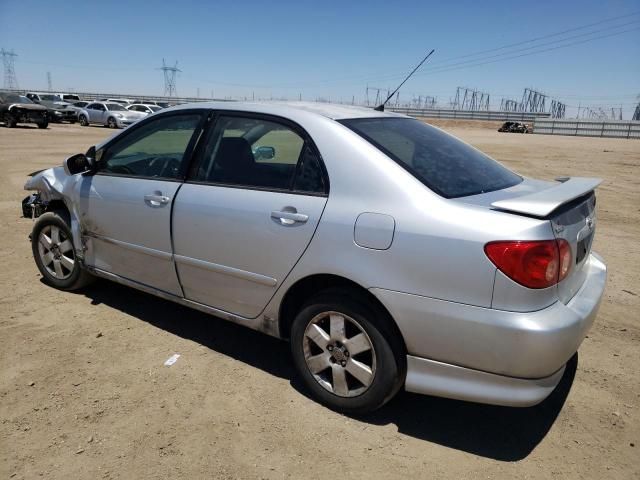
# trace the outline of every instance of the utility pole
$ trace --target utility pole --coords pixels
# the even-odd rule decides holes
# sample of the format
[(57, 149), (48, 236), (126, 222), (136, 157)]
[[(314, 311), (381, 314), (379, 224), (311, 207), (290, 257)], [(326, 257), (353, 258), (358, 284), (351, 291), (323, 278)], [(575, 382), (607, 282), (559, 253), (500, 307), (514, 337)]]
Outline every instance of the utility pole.
[(48, 71), (47, 74), (47, 80), (48, 90), (50, 93), (53, 89), (52, 88), (52, 83), (51, 72)]
[(1, 48), (0, 53), (1, 57), (2, 55), (4, 70), (4, 88), (9, 89), (19, 89), (18, 84), (15, 72), (14, 63), (17, 56), (13, 51), (14, 50), (8, 51)]
[(170, 97), (177, 96), (176, 81), (176, 76), (178, 72), (181, 72), (181, 70), (177, 68), (178, 62), (176, 61), (174, 67), (167, 66), (163, 57), (163, 66), (158, 68), (163, 71), (164, 77), (164, 95)]

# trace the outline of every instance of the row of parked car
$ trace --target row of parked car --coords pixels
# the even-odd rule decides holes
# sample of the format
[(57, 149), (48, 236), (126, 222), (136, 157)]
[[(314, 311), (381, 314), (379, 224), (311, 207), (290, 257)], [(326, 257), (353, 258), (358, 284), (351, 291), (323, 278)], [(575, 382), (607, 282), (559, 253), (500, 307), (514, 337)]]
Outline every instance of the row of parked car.
[(0, 122), (4, 122), (7, 127), (13, 127), (20, 123), (35, 123), (40, 128), (46, 128), (50, 122), (60, 122), (79, 123), (84, 126), (92, 124), (99, 124), (112, 128), (123, 128), (146, 116), (170, 105), (164, 102), (147, 101), (137, 102), (131, 99), (115, 98), (103, 98), (96, 100), (81, 100), (76, 94), (28, 92), (24, 95), (0, 92)]

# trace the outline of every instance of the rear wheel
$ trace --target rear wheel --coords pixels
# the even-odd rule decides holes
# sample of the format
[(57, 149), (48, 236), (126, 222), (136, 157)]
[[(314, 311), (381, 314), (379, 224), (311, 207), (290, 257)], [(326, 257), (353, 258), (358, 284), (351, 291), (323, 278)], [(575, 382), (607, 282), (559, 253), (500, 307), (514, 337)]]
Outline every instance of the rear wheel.
[(293, 323), (291, 333), (291, 348), (296, 369), (315, 399), (337, 411), (359, 414), (372, 411), (382, 406), (395, 395), (403, 383), (405, 374), (402, 350), (399, 342), (388, 326), (385, 314), (369, 302), (345, 295), (326, 293), (314, 297), (300, 310)]
[(47, 212), (39, 217), (33, 228), (31, 238), (33, 255), (37, 266), (43, 276), (43, 280), (49, 285), (62, 290), (75, 290), (81, 288), (91, 282), (94, 277), (81, 267), (80, 263), (76, 258), (68, 217), (64, 212)]
[(79, 117), (79, 121), (81, 126), (89, 126), (89, 123), (87, 117), (84, 115), (80, 115)]
[(41, 129), (46, 129), (48, 126), (48, 121), (43, 121), (38, 123), (37, 124), (38, 128)]
[(13, 128), (17, 125), (17, 121), (13, 116), (9, 115), (6, 119), (6, 126), (9, 128)]

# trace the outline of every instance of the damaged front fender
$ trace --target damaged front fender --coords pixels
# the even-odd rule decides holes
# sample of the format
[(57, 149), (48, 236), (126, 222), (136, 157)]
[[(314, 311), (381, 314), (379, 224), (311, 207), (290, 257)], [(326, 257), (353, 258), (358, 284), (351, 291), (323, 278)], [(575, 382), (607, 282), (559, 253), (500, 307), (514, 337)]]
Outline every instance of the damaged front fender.
[[(62, 166), (43, 170), (34, 174), (24, 185), (24, 190), (36, 191), (37, 195), (24, 200), (31, 210), (31, 217), (36, 217), (45, 212), (56, 209), (52, 205), (63, 203), (69, 215), (70, 221), (70, 227), (77, 258), (83, 260), (84, 252), (79, 217), (74, 200), (76, 190), (75, 185), (82, 177), (78, 175), (68, 175)], [(23, 202), (23, 213), (27, 213)]]

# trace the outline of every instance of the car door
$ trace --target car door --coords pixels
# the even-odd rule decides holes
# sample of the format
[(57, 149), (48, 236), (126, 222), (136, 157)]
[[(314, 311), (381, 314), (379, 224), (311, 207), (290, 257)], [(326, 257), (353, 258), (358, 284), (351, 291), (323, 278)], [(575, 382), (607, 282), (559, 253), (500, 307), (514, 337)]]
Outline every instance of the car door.
[(190, 110), (161, 116), (139, 125), (118, 136), (97, 153), (98, 172), (92, 176), (84, 176), (80, 188), (78, 209), (86, 248), (85, 261), (90, 266), (178, 296), (182, 296), (172, 257), (171, 228), (171, 212), (176, 195), (182, 183), (194, 143), (198, 135), (204, 114), (204, 110)]
[(89, 119), (88, 119), (90, 123), (96, 123), (99, 121), (100, 115), (101, 112), (98, 109), (100, 105), (101, 104), (94, 103), (87, 106), (86, 109)]
[(199, 148), (198, 161), (176, 199), (173, 220), (174, 255), (185, 298), (248, 318), (255, 318), (263, 309), (299, 259), (310, 242), (327, 201), (328, 185), (319, 156), (310, 138), (297, 126), (281, 120), (259, 115), (233, 114), (219, 115)]

